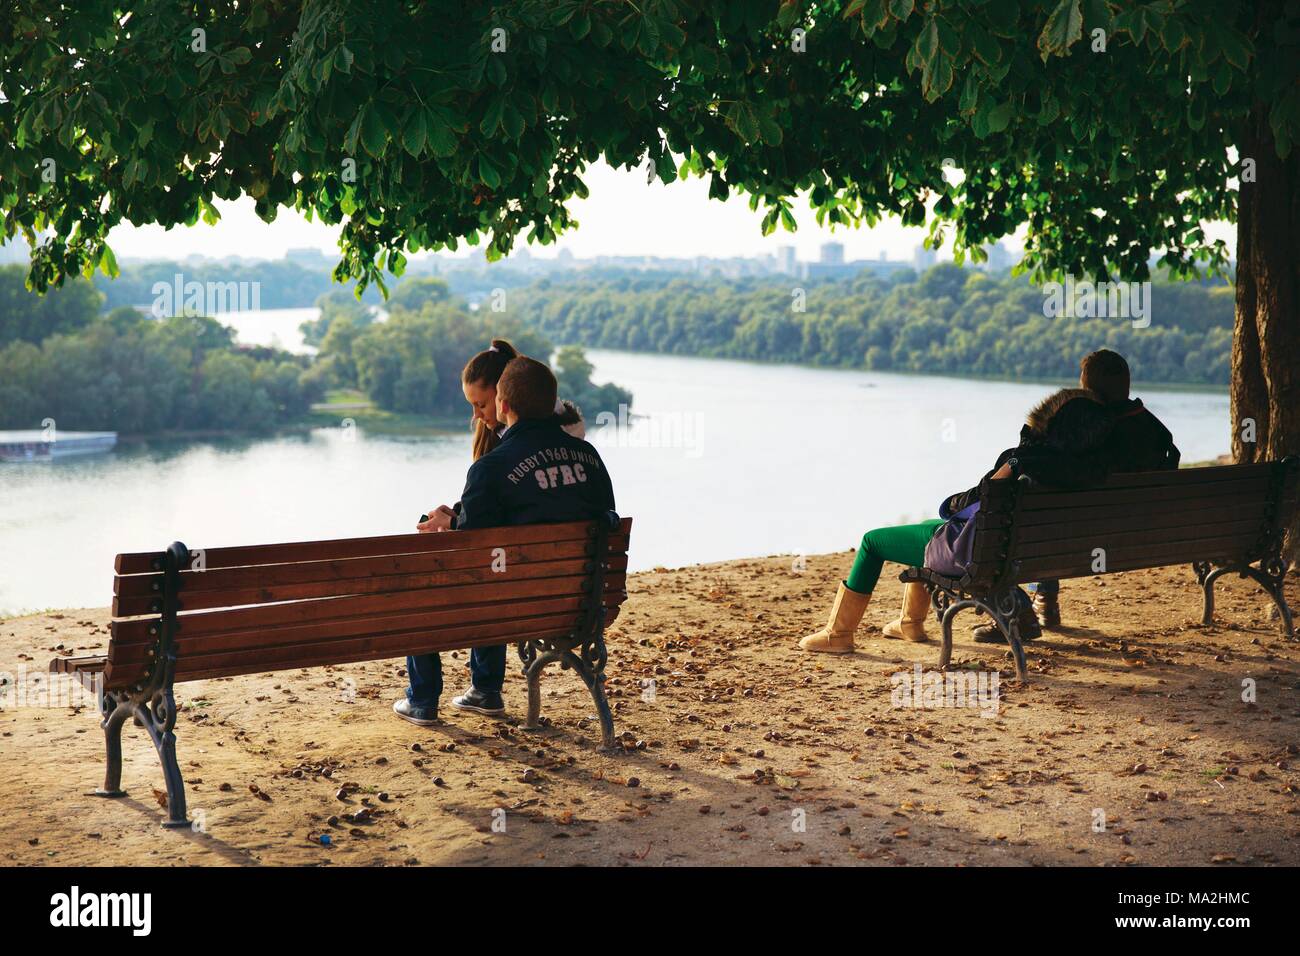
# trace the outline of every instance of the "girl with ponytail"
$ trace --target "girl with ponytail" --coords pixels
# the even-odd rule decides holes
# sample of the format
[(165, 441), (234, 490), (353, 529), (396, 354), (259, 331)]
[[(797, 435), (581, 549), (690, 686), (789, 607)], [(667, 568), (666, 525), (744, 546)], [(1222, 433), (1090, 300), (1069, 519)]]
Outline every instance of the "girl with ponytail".
[(471, 422), (474, 431), (472, 458), (476, 461), (496, 446), (503, 427), (497, 420), (495, 398), (497, 384), (506, 365), (520, 353), (507, 341), (497, 339), (492, 341), (490, 347), (472, 357), (462, 371), (462, 385), (464, 394), (473, 411)]

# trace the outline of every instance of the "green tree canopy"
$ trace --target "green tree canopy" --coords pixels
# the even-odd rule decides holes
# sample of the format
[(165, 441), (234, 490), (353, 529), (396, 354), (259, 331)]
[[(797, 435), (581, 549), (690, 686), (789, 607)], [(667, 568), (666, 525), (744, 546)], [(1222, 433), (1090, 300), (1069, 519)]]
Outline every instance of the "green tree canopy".
[[(190, 224), (216, 218), (212, 200), (250, 194), (266, 220), (287, 204), (343, 226), (341, 275), (377, 280), (383, 264), (400, 273), (406, 252), (487, 238), (490, 256), (506, 251), (521, 232), (546, 243), (572, 223), (563, 203), (586, 192), (580, 173), (595, 158), (626, 166), (651, 158), (660, 180), (691, 174), (709, 177), (714, 197), (742, 189), (767, 209), (766, 227), (790, 221), (790, 198), (806, 190), (821, 219), (871, 223), (889, 212), (920, 225), (931, 204), (935, 231), (970, 249), (1027, 224), (1029, 264), (1082, 272), (1144, 273), (1150, 249), (1164, 249), (1172, 265), (1223, 261), (1223, 249), (1207, 240), (1198, 221), (1233, 216), (1231, 145), (1242, 143), (1254, 104), (1264, 103), (1276, 152), (1287, 156), (1300, 124), (1300, 13), (1295, 4), (1164, 0), (1146, 3), (1004, 0), (790, 2), (529, 0), (492, 4), (315, 1), (303, 4), (79, 1), (20, 5), (0, 30), (0, 200), (7, 237), (20, 232), (35, 244), (31, 277), (37, 288), (88, 267), (115, 268), (103, 238), (120, 221)], [(945, 159), (967, 173), (960, 187), (943, 178)]]

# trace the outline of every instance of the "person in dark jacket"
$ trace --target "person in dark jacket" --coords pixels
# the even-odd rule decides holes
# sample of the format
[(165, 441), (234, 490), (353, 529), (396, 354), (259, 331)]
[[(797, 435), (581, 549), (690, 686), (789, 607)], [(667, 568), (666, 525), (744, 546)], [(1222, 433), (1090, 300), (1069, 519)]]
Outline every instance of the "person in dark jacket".
[[(1030, 412), (1016, 447), (1003, 451), (986, 477), (997, 480), (1016, 479), (1024, 474), (1041, 483), (1064, 488), (1084, 487), (1105, 479), (1108, 465), (1100, 449), (1110, 435), (1111, 421), (1095, 393), (1081, 389), (1064, 389), (1047, 398)], [(854, 650), (854, 636), (886, 560), (910, 566), (924, 566), (926, 545), (945, 519), (934, 519), (916, 524), (876, 529), (864, 535), (848, 578), (840, 584), (826, 626), (800, 640), (800, 646), (809, 652), (848, 653)], [(927, 640), (922, 624), (930, 602), (924, 586), (909, 584), (905, 590), (903, 615), (883, 628), (884, 637), (921, 641)], [(941, 512), (953, 515), (979, 500), (978, 486), (946, 498)], [(1030, 602), (1022, 595), (1025, 608)]]
[[(1100, 396), (1089, 388), (1060, 389), (1029, 412), (1017, 446), (1002, 453), (990, 477), (1018, 477), (1025, 475), (1042, 484), (1067, 489), (1085, 488), (1103, 482), (1113, 468), (1109, 449), (1113, 434), (1114, 420)], [(1028, 595), (1017, 589), (1020, 637), (1025, 642), (1041, 636), (1042, 628)], [(1006, 640), (996, 624), (986, 623), (973, 628), (973, 637), (977, 643), (1000, 643)], [(953, 513), (980, 499), (977, 486), (947, 500), (946, 507)]]
[[(1102, 349), (1090, 353), (1081, 360), (1080, 385), (1099, 395), (1114, 424), (1103, 451), (1112, 473), (1173, 470), (1179, 467), (1180, 453), (1168, 428), (1136, 398), (1130, 398), (1130, 369), (1124, 357), (1112, 350)], [(1034, 593), (1033, 606), (1038, 624), (1047, 629), (1060, 625), (1059, 581), (1049, 580), (1030, 586)]]
[[(601, 456), (591, 444), (567, 432), (556, 412), (556, 380), (548, 366), (522, 355), (509, 361), (496, 384), (496, 419), (507, 426), (495, 446), (471, 465), (452, 526), (456, 531), (542, 523), (588, 520), (616, 510), (612, 483)], [(442, 682), (440, 657), (435, 653), (408, 657), (408, 692), (392, 706), (397, 716), (420, 725), (435, 723)], [(482, 648), (471, 659), (471, 689), (452, 702), (456, 709), (496, 716), (505, 712), (501, 692), (505, 676), (506, 646)]]

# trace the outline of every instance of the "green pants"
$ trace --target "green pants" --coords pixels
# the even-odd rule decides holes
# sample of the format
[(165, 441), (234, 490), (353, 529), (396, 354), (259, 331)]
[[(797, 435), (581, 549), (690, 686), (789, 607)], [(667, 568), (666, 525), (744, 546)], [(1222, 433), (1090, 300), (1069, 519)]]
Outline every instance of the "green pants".
[(923, 566), (925, 548), (931, 537), (935, 528), (944, 523), (939, 519), (932, 519), (915, 524), (874, 529), (864, 534), (851, 571), (845, 583), (849, 589), (867, 595), (874, 590), (886, 560), (909, 566)]

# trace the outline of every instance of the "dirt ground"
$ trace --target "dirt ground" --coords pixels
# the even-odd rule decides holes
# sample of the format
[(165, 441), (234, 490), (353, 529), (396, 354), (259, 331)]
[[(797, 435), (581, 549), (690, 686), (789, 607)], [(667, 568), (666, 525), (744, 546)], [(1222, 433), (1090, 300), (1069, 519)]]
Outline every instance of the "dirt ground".
[[(896, 613), (902, 589), (889, 567), (850, 657), (808, 656), (795, 641), (822, 621), (850, 554), (811, 557), (801, 572), (785, 556), (634, 575), (624, 613), (609, 632), (609, 689), (624, 750), (603, 754), (588, 694), (576, 675), (552, 669), (543, 680), (543, 712), (554, 725), (536, 733), (521, 729), (525, 685), (513, 665), (505, 691), (512, 718), (501, 722), (444, 709), (444, 725), (424, 730), (395, 719), (389, 707), (405, 685), (399, 660), (181, 684), (178, 750), (197, 830), (163, 830), (155, 793), (163, 782), (148, 736), (128, 723), (124, 735), (126, 799), (102, 800), (89, 794), (103, 779), (103, 738), (91, 709), (16, 706), (12, 692), (0, 717), (0, 859), (6, 865), (72, 864), (339, 865), (480, 864), (1259, 865), (1300, 863), (1300, 646), (1282, 641), (1261, 591), (1240, 578), (1220, 582), (1217, 626), (1200, 627), (1200, 593), (1189, 567), (1065, 582), (1064, 627), (1029, 646), (1031, 681), (1019, 687), (1003, 649), (971, 642), (969, 611), (959, 619), (954, 663), (1002, 670), (997, 716), (969, 708), (907, 709), (892, 707), (890, 676), (937, 660), (937, 647), (881, 640), (877, 629)], [(45, 670), (52, 655), (103, 651), (107, 609), (65, 611), (0, 621), (0, 671)], [(450, 667), (447, 698), (464, 684)], [(1300, 608), (1300, 588), (1291, 577), (1288, 600)], [(369, 806), (367, 823), (347, 818)]]

